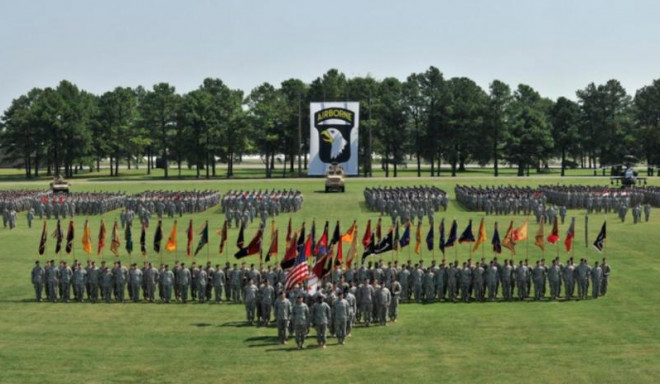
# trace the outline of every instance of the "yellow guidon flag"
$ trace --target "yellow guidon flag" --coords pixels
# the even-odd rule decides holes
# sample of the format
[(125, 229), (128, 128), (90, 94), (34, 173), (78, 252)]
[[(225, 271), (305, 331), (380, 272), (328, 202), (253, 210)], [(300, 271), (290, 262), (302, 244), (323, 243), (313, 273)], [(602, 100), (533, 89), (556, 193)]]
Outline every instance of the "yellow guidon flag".
[(513, 234), (515, 242), (517, 243), (518, 242), (523, 241), (528, 239), (528, 222), (526, 219), (525, 221), (521, 226), (514, 230)]
[(536, 235), (535, 236), (535, 245), (539, 247), (542, 250), (544, 250), (544, 229), (545, 217), (542, 216), (540, 221), (539, 228)]
[(479, 228), (478, 231), (478, 236), (471, 252), (475, 252), (480, 246), (486, 242), (487, 238), (486, 231), (485, 232), (484, 218), (482, 218), (480, 222)]
[(91, 235), (88, 220), (85, 220), (82, 238), (82, 241), (83, 251), (89, 255), (91, 255), (92, 248)]
[(174, 220), (173, 226), (166, 244), (166, 249), (171, 252), (175, 251), (177, 248), (177, 231), (176, 227), (177, 223), (177, 220)]

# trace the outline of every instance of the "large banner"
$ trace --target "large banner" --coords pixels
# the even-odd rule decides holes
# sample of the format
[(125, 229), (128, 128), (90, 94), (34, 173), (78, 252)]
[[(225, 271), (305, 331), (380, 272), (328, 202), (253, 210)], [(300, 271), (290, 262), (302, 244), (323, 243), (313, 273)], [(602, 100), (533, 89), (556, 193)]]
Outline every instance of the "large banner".
[(331, 163), (340, 163), (346, 175), (358, 175), (358, 139), (359, 117), (359, 102), (323, 102), (310, 104), (310, 161), (308, 169), (308, 175), (313, 176), (325, 175), (326, 170)]

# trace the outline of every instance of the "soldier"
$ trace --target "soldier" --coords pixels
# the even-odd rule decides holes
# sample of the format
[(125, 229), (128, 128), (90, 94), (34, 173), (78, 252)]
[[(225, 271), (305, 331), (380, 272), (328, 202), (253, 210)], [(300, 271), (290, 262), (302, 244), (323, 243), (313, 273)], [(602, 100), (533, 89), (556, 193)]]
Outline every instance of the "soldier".
[(505, 301), (512, 301), (512, 284), (511, 286), (512, 279), (512, 275), (513, 269), (510, 261), (505, 259), (504, 265), (501, 269), (501, 277), (503, 292), (503, 297)]
[(272, 304), (275, 299), (274, 294), (274, 288), (270, 284), (269, 279), (264, 279), (264, 283), (261, 289), (261, 303), (260, 301), (261, 309), (261, 319), (260, 323), (264, 325), (264, 326), (268, 326), (270, 321)]
[(113, 274), (115, 287), (116, 301), (123, 303), (124, 301), (125, 288), (128, 277), (128, 270), (123, 266), (122, 266), (120, 261), (117, 261), (117, 267), (114, 269)]
[(87, 273), (85, 269), (83, 269), (80, 263), (76, 263), (75, 270), (73, 273), (73, 278), (74, 292), (75, 300), (79, 302), (83, 302), (84, 298), (85, 287), (86, 281), (86, 275)]
[[(356, 296), (352, 293), (350, 289), (345, 293), (345, 299), (348, 303), (349, 315), (346, 322), (346, 335), (350, 338), (352, 330), (356, 317), (357, 309), (357, 301)], [(400, 284), (396, 280), (395, 279), (396, 284)], [(355, 284), (353, 281), (352, 285), (354, 286)]]
[(565, 287), (565, 297), (567, 301), (571, 299), (573, 295), (574, 291), (575, 281), (575, 269), (572, 258), (567, 261), (567, 265), (564, 269), (562, 274)]
[(288, 336), (287, 334), (289, 321), (292, 314), (293, 307), (290, 301), (286, 297), (286, 293), (282, 290), (279, 294), (279, 298), (275, 304), (275, 318), (277, 323), (278, 335), (281, 344), (286, 344)]
[(158, 277), (159, 273), (153, 266), (151, 262), (149, 262), (146, 269), (143, 273), (143, 277), (145, 280), (144, 284), (146, 289), (146, 295), (145, 299), (150, 302), (155, 302), (155, 290), (158, 283), (160, 286), (160, 281)]
[(645, 222), (648, 222), (650, 217), (651, 209), (651, 205), (647, 203), (643, 205), (644, 216), (645, 218)]
[(485, 300), (484, 293), (484, 277), (485, 271), (480, 262), (477, 262), (475, 269), (473, 271), (473, 279), (472, 284), (474, 288), (475, 294), (475, 300), (482, 302)]
[(46, 282), (46, 292), (48, 301), (53, 302), (57, 301), (57, 288), (59, 284), (59, 280), (58, 279), (59, 275), (59, 271), (53, 259), (47, 262), (45, 274)]
[(391, 290), (391, 296), (390, 307), (388, 312), (390, 319), (390, 321), (397, 322), (399, 307), (400, 294), (402, 289), (400, 283), (393, 278), (392, 277)]
[(404, 265), (402, 270), (399, 274), (399, 282), (401, 286), (401, 295), (403, 302), (409, 302), (410, 294), (409, 285), (410, 287), (410, 272), (407, 266)]
[(70, 267), (68, 267), (66, 262), (62, 260), (59, 270), (60, 299), (64, 302), (70, 302), (70, 284), (73, 273)]
[(462, 268), (460, 272), (461, 292), (461, 300), (464, 302), (470, 302), (470, 294), (469, 290), (472, 279), (472, 269), (468, 266), (466, 262), (463, 262)]
[(198, 285), (198, 281), (199, 271), (197, 267), (196, 262), (192, 261), (190, 268), (190, 296), (192, 301), (195, 301), (197, 298)]
[(591, 269), (592, 289), (592, 298), (597, 299), (600, 295), (600, 291), (602, 284), (602, 279), (603, 273), (602, 269), (599, 265), (598, 261), (596, 261), (592, 270)]
[(90, 262), (89, 259), (86, 267), (87, 277), (86, 283), (87, 295), (89, 300), (94, 303), (98, 301), (98, 295), (99, 273), (99, 269), (96, 267), (95, 262)]
[(240, 303), (241, 292), (242, 288), (242, 271), (238, 269), (235, 263), (231, 275), (231, 288), (232, 300), (234, 304)]
[(391, 294), (389, 290), (386, 286), (382, 285), (376, 292), (378, 305), (378, 318), (380, 325), (386, 326), (387, 319), (388, 315), (388, 311), (391, 304)]
[(373, 288), (369, 283), (369, 279), (365, 279), (362, 285), (358, 289), (358, 294), (357, 298), (360, 311), (364, 319), (365, 324), (368, 328), (370, 326), (371, 318), (373, 310), (373, 301), (372, 297), (374, 292)]
[(111, 299), (111, 295), (113, 286), (114, 278), (112, 270), (109, 268), (105, 267), (105, 262), (102, 262), (100, 281), (102, 299), (107, 303), (110, 303)]
[(42, 295), (45, 277), (46, 274), (44, 268), (40, 266), (39, 260), (37, 260), (34, 267), (31, 272), (31, 280), (34, 287), (35, 293), (35, 298), (37, 302), (42, 302)]
[[(128, 272), (130, 299), (135, 303), (139, 302), (139, 297), (140, 287), (142, 286), (143, 274), (142, 270), (138, 269), (136, 263), (132, 263), (130, 267), (129, 274)], [(120, 289), (123, 291), (123, 288)]]
[[(335, 331), (339, 344), (342, 345), (344, 344), (347, 333), (348, 324), (351, 320), (351, 305), (348, 300), (344, 299), (344, 295), (343, 291), (339, 291), (337, 300), (333, 306), (333, 312), (332, 314)], [(387, 290), (387, 288), (383, 286), (382, 290), (383, 289)]]
[(317, 302), (313, 306), (311, 310), (311, 324), (315, 327), (317, 334), (317, 342), (320, 348), (325, 348), (327, 339), (326, 334), (328, 323), (331, 316), (331, 309), (329, 305), (323, 300), (323, 296), (317, 296)]
[(173, 287), (175, 299), (178, 301), (180, 300), (180, 294), (181, 290), (180, 285), (180, 275), (179, 270), (180, 272), (181, 266), (179, 260), (175, 260), (174, 266), (172, 270), (172, 272), (174, 276), (174, 282)]
[(523, 264), (523, 261), (520, 261), (515, 275), (517, 284), (519, 301), (523, 301), (527, 296), (527, 283), (529, 279), (529, 271), (527, 266)]
[(221, 269), (219, 264), (218, 264), (212, 277), (213, 279), (213, 285), (215, 292), (215, 300), (218, 305), (222, 302), (222, 292), (226, 282), (225, 274), (223, 270)]
[(258, 288), (254, 284), (254, 280), (249, 280), (248, 284), (244, 290), (244, 300), (248, 325), (253, 325), (254, 321), (256, 304), (256, 297)]
[(201, 265), (197, 270), (196, 279), (198, 294), (197, 293), (198, 299), (198, 303), (204, 303), (206, 296), (206, 290), (208, 282), (208, 277), (207, 272), (203, 269)]
[(423, 282), (424, 294), (424, 302), (429, 303), (434, 301), (435, 292), (434, 275), (432, 272), (431, 268), (428, 268), (424, 274)]
[(232, 298), (231, 279), (231, 278), (233, 271), (229, 262), (226, 262), (224, 270), (225, 280), (224, 286), (225, 292), (225, 298), (228, 303)]
[(292, 311), (293, 323), (295, 334), (296, 341), (298, 349), (303, 349), (304, 345), (305, 337), (307, 333), (309, 327), (310, 315), (309, 307), (303, 302), (303, 295), (298, 295), (296, 299), (296, 303), (293, 307)]
[(185, 304), (187, 302), (188, 292), (189, 287), (191, 283), (191, 274), (190, 269), (186, 268), (185, 263), (181, 263), (181, 266), (178, 272), (179, 277), (178, 278), (180, 286), (180, 291), (179, 295), (181, 302)]
[(550, 287), (551, 300), (556, 300), (560, 295), (561, 268), (559, 266), (558, 261), (559, 260), (555, 259), (552, 266), (548, 270), (547, 275)]
[(602, 276), (600, 294), (601, 296), (605, 296), (607, 292), (608, 284), (608, 279), (611, 272), (611, 268), (607, 262), (606, 258), (603, 258), (601, 267), (602, 271)]
[[(34, 209), (30, 208), (30, 209), (28, 212), (28, 228), (32, 228), (32, 220), (34, 220)], [(647, 217), (646, 221), (649, 221)], [(646, 212), (646, 209), (643, 211)], [(648, 215), (647, 216), (648, 218)]]
[(169, 264), (165, 264), (163, 272), (159, 275), (160, 284), (163, 288), (163, 295), (162, 302), (166, 303), (170, 303), (173, 284), (175, 279), (174, 273), (169, 270)]
[(591, 271), (587, 263), (586, 259), (581, 259), (580, 264), (576, 267), (576, 271), (575, 271), (577, 279), (578, 287), (578, 299), (582, 300), (587, 298), (588, 284), (588, 279)]
[(543, 292), (545, 283), (546, 272), (544, 267), (541, 265), (540, 261), (536, 261), (536, 266), (533, 271), (533, 278), (534, 286), (535, 300), (541, 300), (543, 296)]
[(499, 276), (498, 268), (492, 260), (486, 274), (486, 279), (488, 287), (489, 299), (491, 301), (495, 301), (496, 296), (497, 284)]

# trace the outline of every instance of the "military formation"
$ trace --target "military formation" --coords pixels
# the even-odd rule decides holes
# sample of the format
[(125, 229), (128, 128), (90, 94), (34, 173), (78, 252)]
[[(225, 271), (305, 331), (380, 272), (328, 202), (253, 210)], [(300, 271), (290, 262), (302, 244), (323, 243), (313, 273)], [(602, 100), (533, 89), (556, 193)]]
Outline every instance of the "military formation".
[(616, 213), (621, 222), (625, 222), (629, 212), (631, 212), (633, 224), (649, 221), (652, 207), (658, 202), (654, 193), (655, 187), (643, 187), (631, 189), (612, 189), (608, 187), (594, 186), (543, 186), (539, 186), (539, 191), (547, 197), (548, 201), (566, 206), (572, 209), (586, 209), (587, 214)]
[(417, 219), (421, 221), (424, 217), (428, 218), (429, 222), (433, 222), (434, 214), (441, 208), (446, 212), (448, 205), (448, 198), (446, 192), (434, 186), (416, 186), (412, 187), (387, 187), (367, 188), (363, 191), (367, 207), (372, 211), (379, 212), (381, 216), (389, 216), (394, 224), (398, 220), (403, 223)]
[(489, 187), (460, 185), (456, 184), (455, 193), (457, 201), (467, 209), (471, 211), (478, 211), (485, 212), (486, 215), (528, 215), (536, 211), (545, 211), (546, 198), (536, 190), (529, 187), (505, 186), (487, 186)]
[(160, 219), (166, 216), (170, 218), (177, 216), (181, 217), (185, 214), (201, 213), (219, 204), (221, 196), (219, 192), (211, 190), (200, 191), (194, 190), (192, 191), (147, 191), (134, 195), (126, 197), (124, 201), (126, 220), (132, 222), (132, 218), (136, 215), (139, 217), (141, 222), (150, 223), (151, 215), (155, 214)]
[(263, 190), (259, 189), (250, 191), (236, 190), (231, 190), (223, 197), (221, 206), (229, 227), (233, 225), (239, 228), (242, 224), (245, 228), (257, 218), (266, 223), (267, 218), (276, 216), (282, 213), (290, 213), (299, 211), (302, 207), (303, 201), (303, 196), (300, 191), (291, 189), (287, 190)]

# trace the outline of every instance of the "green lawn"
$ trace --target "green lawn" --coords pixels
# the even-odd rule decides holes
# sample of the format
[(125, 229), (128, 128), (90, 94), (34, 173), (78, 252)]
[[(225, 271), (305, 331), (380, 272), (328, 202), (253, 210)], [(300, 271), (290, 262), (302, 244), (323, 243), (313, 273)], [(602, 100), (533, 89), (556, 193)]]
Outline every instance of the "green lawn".
[[(244, 310), (241, 305), (81, 304), (32, 303), (33, 290), (28, 277), (37, 253), (41, 223), (28, 230), (23, 212), (15, 231), (0, 229), (0, 257), (4, 266), (0, 283), (0, 382), (14, 383), (23, 382), (157, 382), (161, 383), (202, 382), (240, 383), (269, 382), (420, 382), (546, 382), (553, 383), (596, 382), (655, 383), (660, 379), (660, 328), (656, 323), (659, 313), (657, 246), (660, 212), (653, 210), (650, 224), (620, 223), (612, 213), (608, 218), (607, 256), (613, 269), (608, 296), (583, 302), (550, 302), (402, 305), (399, 322), (383, 327), (357, 328), (344, 347), (331, 338), (328, 350), (293, 350), (292, 343), (281, 347), (276, 341), (276, 329), (243, 326)], [(296, 227), (315, 218), (319, 234), (324, 220), (341, 220), (345, 229), (357, 218), (361, 236), (367, 219), (377, 219), (377, 215), (365, 210), (362, 192), (369, 185), (435, 185), (453, 194), (454, 183), (535, 185), (539, 183), (605, 184), (606, 178), (491, 178), (474, 171), (473, 177), (400, 180), (379, 180), (349, 179), (346, 194), (324, 194), (322, 180), (234, 180), (109, 183), (93, 179), (74, 181), (73, 190), (140, 191), (146, 189), (206, 189), (299, 188), (305, 199), (302, 211), (291, 216)], [(569, 216), (577, 216), (576, 258), (587, 257), (592, 261), (603, 256), (584, 245), (584, 211), (569, 211)], [(482, 216), (465, 211), (452, 200), (447, 213), (438, 213), (436, 218), (457, 219), (461, 231), (470, 217), (476, 221)], [(224, 218), (218, 207), (194, 217), (196, 230), (208, 218), (213, 229), (219, 228)], [(210, 257), (214, 263), (224, 263), (225, 256), (216, 254), (219, 237), (211, 230)], [(522, 223), (525, 217), (486, 217), (489, 239), (494, 221)], [(76, 222), (76, 257), (84, 259), (80, 242), (84, 218), (77, 217)], [(46, 181), (25, 183), (1, 182), (0, 188), (45, 187)], [(605, 216), (591, 215), (589, 237), (593, 241)], [(185, 248), (185, 227), (190, 216), (179, 220), (179, 248)], [(282, 238), (289, 216), (284, 214), (276, 219)], [(469, 257), (468, 245), (457, 247), (457, 256), (460, 261)], [(100, 217), (90, 217), (94, 245)], [(228, 248), (233, 254), (237, 229), (231, 228)], [(541, 258), (539, 249), (529, 244), (529, 259)], [(49, 238), (47, 258), (55, 258), (53, 240)], [(107, 223), (118, 218), (118, 211), (103, 215)], [(246, 238), (251, 238), (257, 227), (256, 222), (247, 229)], [(177, 255), (164, 253), (163, 260), (172, 264)], [(525, 257), (525, 244), (519, 244), (517, 258)], [(163, 232), (167, 235), (173, 221), (165, 219)], [(546, 258), (556, 255), (554, 246), (548, 246)], [(148, 235), (149, 250), (153, 236), (153, 224)], [(409, 258), (407, 249), (398, 256), (402, 260)], [(530, 223), (530, 236), (536, 232), (536, 224)], [(55, 220), (49, 221), (48, 230), (53, 232)], [(103, 259), (113, 260), (107, 248)], [(422, 257), (429, 261), (432, 256), (428, 251)], [(206, 261), (206, 251), (197, 258)], [(566, 226), (559, 228), (563, 239)], [(139, 235), (133, 232), (137, 248)], [(568, 256), (560, 249), (563, 261)], [(254, 257), (245, 261), (258, 263)], [(447, 258), (454, 259), (453, 249)], [(307, 345), (315, 344), (312, 336)], [(650, 182), (660, 185), (654, 177)]]

